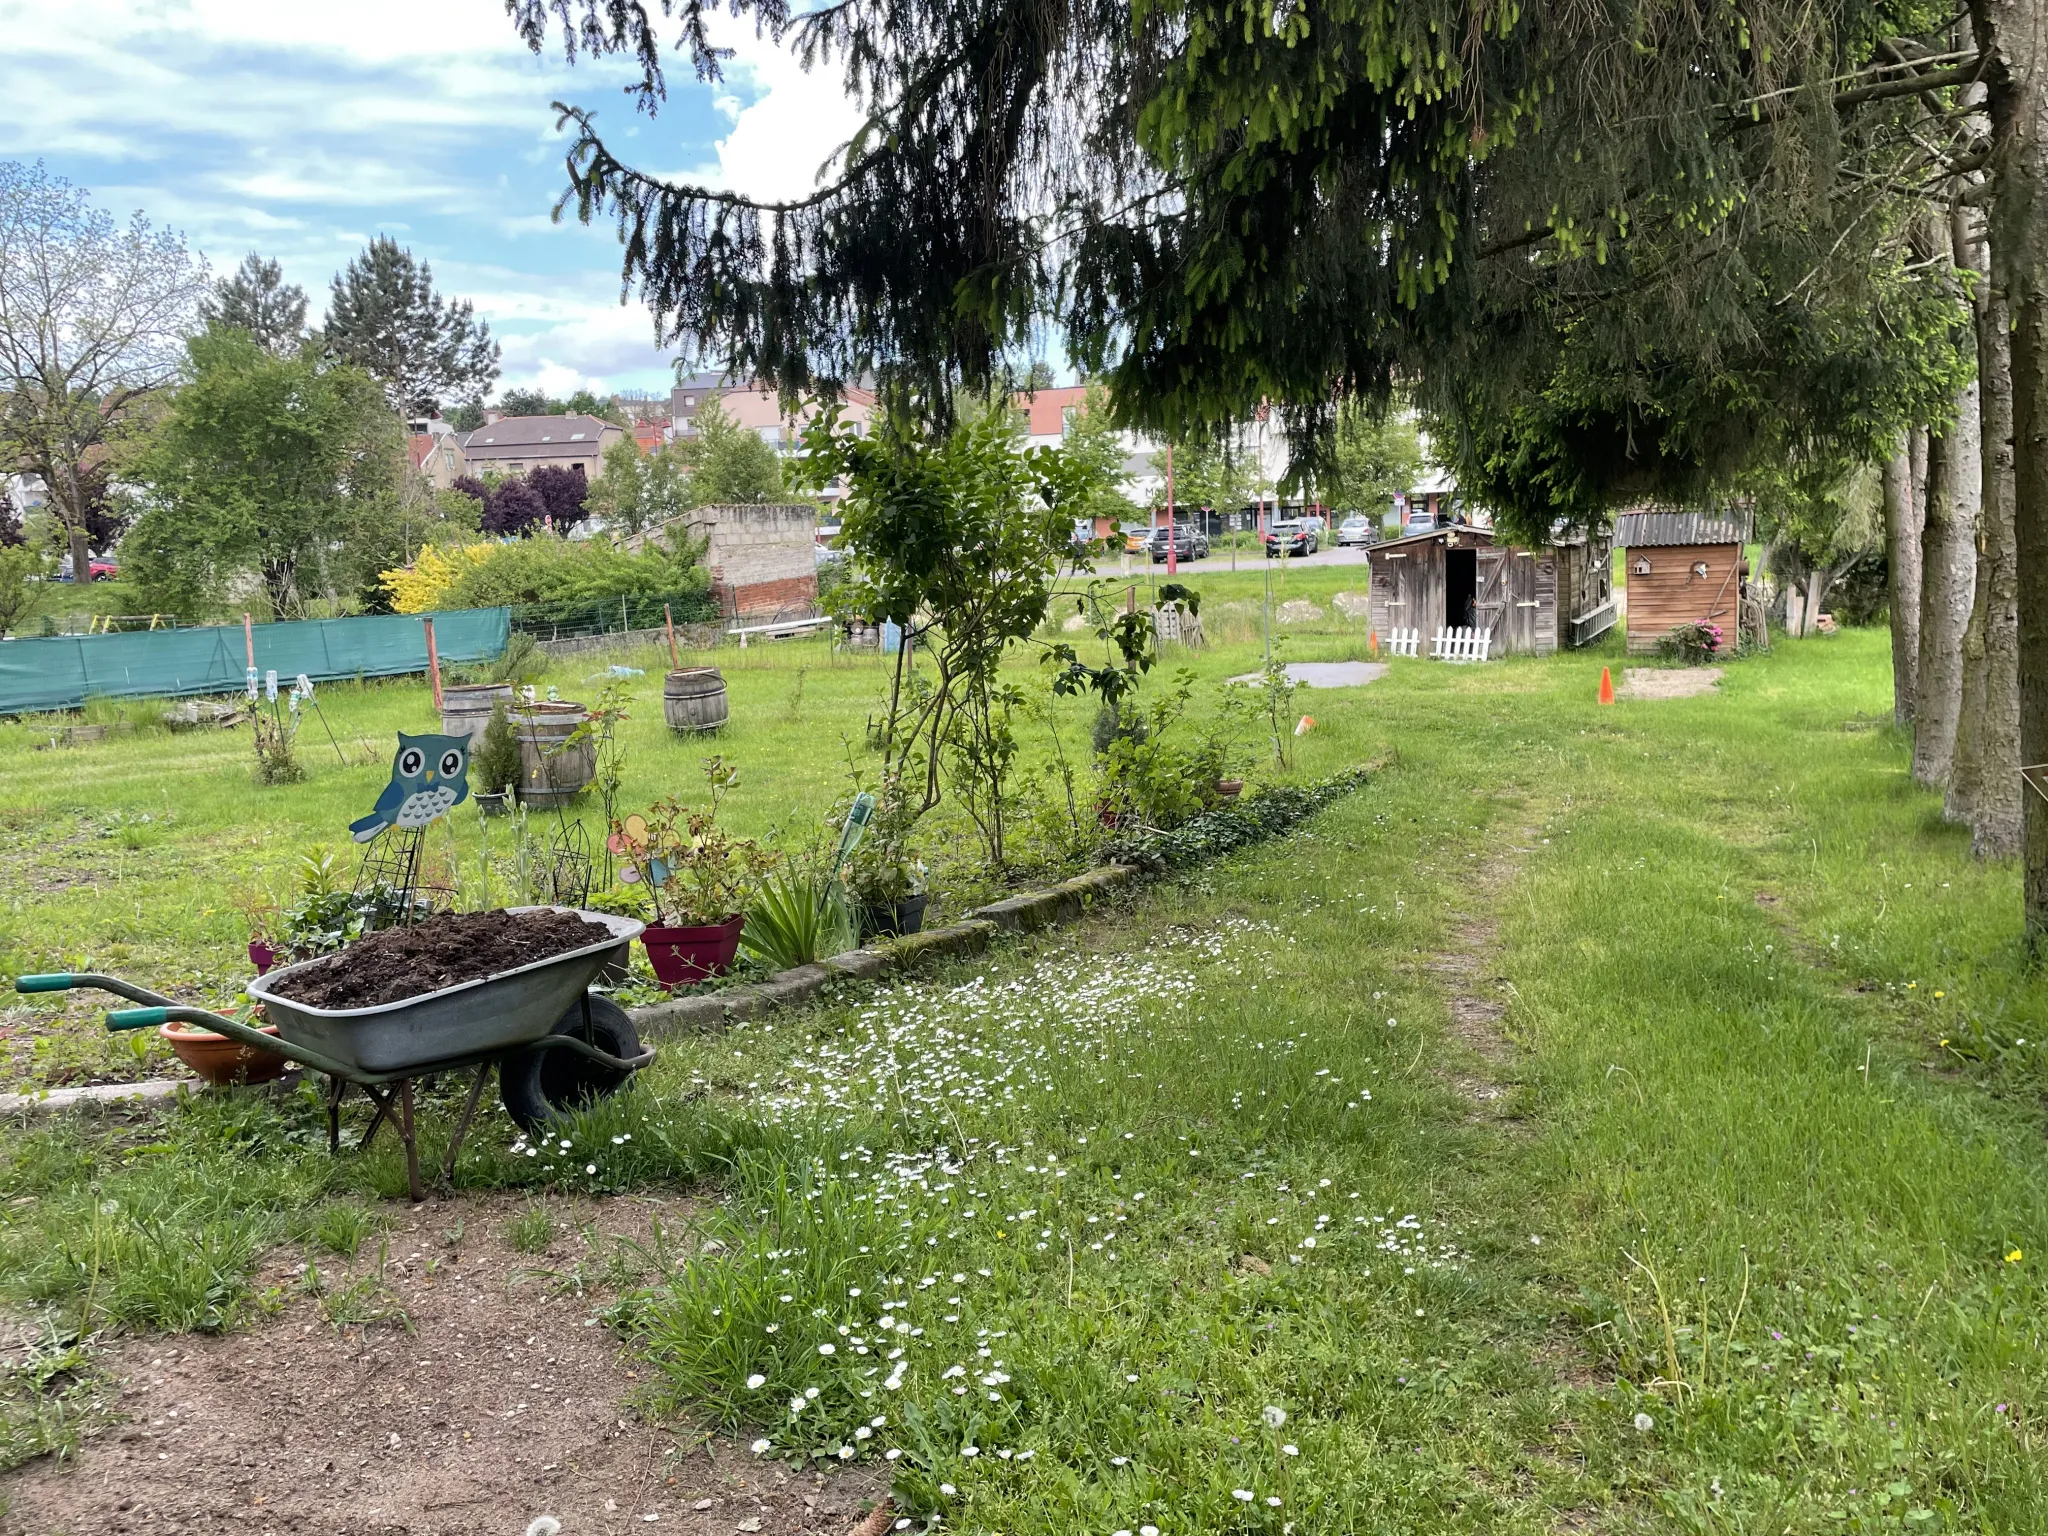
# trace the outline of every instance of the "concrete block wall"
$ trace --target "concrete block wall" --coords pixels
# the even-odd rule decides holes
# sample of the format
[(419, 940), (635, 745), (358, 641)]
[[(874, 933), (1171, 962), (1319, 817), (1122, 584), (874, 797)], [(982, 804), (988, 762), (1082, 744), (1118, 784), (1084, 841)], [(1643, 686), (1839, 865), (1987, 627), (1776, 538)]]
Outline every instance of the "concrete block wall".
[(816, 509), (809, 505), (704, 506), (689, 514), (689, 533), (707, 542), (705, 562), (723, 611), (744, 618), (766, 618), (809, 611), (816, 601)]

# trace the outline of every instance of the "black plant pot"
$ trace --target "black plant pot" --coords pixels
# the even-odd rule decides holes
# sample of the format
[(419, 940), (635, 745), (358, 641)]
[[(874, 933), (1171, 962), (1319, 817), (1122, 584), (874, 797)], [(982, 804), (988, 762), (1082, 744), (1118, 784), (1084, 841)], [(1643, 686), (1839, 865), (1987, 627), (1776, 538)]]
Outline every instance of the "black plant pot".
[(905, 898), (893, 905), (859, 905), (859, 923), (862, 940), (879, 937), (900, 937), (921, 931), (930, 893), (920, 893)]
[(513, 797), (509, 790), (495, 793), (479, 792), (473, 796), (479, 807), (482, 814), (488, 816), (499, 816), (509, 814)]

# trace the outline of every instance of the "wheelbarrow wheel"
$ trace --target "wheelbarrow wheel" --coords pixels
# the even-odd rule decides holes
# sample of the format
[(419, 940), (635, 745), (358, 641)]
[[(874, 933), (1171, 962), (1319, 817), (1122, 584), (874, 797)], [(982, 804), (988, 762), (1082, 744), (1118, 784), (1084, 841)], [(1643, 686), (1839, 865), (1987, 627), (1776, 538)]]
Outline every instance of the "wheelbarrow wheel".
[[(501, 1098), (508, 1115), (526, 1132), (535, 1133), (557, 1118), (612, 1094), (632, 1077), (632, 1072), (606, 1066), (574, 1050), (562, 1048), (530, 1048), (505, 1059), (500, 1070)], [(572, 1005), (549, 1033), (574, 1036), (614, 1057), (632, 1059), (643, 1050), (630, 1016), (609, 998), (593, 995)]]

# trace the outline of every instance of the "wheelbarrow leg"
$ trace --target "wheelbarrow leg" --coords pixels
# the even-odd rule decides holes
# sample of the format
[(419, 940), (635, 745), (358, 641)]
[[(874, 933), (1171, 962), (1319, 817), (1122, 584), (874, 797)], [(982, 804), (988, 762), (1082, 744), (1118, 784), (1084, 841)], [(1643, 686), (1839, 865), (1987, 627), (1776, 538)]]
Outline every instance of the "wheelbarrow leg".
[(401, 1111), (400, 1128), (405, 1150), (410, 1198), (415, 1205), (426, 1200), (419, 1172), (416, 1142), (412, 1079), (401, 1080), (398, 1090)]
[(475, 1077), (464, 1109), (449, 1143), (441, 1176), (443, 1190), (452, 1190), (452, 1181), (460, 1146), (475, 1116), (492, 1064), (487, 1061), (478, 1064)]
[(345, 1079), (329, 1077), (326, 1097), (328, 1122), (330, 1155), (338, 1155), (340, 1148), (340, 1107), (347, 1085)]
[(390, 1087), (381, 1092), (365, 1084), (364, 1091), (377, 1106), (377, 1111), (357, 1148), (358, 1153), (366, 1151), (387, 1117), (391, 1114), (396, 1097), (396, 1090)]

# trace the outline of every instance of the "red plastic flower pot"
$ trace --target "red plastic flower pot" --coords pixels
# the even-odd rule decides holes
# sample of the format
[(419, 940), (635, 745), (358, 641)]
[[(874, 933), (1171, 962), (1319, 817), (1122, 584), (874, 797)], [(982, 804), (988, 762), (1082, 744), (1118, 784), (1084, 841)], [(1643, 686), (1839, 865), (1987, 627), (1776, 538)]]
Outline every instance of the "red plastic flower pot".
[(734, 963), (744, 922), (744, 913), (712, 926), (648, 926), (640, 935), (659, 984), (666, 990), (695, 984), (728, 971)]

